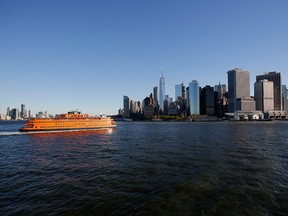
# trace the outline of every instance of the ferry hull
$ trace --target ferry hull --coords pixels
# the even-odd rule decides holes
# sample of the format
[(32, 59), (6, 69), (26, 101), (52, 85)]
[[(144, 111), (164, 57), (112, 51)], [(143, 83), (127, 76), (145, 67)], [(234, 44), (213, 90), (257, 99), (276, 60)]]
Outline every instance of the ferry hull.
[(116, 125), (111, 125), (109, 126), (102, 126), (92, 127), (76, 128), (65, 128), (67, 127), (61, 128), (52, 128), (54, 129), (49, 128), (45, 129), (45, 128), (40, 129), (32, 128), (24, 128), (24, 127), (19, 129), (19, 131), (23, 132), (27, 132), (44, 131), (65, 131), (69, 130), (70, 131), (87, 130), (92, 130), (103, 129), (116, 128)]
[(19, 129), (21, 132), (44, 131), (49, 131), (72, 130), (87, 130), (96, 129), (111, 128), (115, 128), (116, 126), (114, 120), (109, 117), (91, 117), (87, 114), (71, 113), (73, 114), (70, 113), (66, 114), (62, 114), (59, 116), (55, 118), (37, 118), (31, 119), (26, 123), (25, 123), (23, 127)]

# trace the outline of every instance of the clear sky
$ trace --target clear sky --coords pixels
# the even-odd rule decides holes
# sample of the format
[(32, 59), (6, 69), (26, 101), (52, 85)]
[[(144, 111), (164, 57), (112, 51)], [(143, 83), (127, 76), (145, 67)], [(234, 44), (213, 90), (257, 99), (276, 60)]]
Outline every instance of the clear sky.
[(162, 70), (166, 81), (166, 93), (174, 98), (174, 87), (183, 81), (186, 86), (194, 79), (198, 80), (200, 86), (213, 85), (218, 83), (227, 84), (227, 71), (239, 67), (250, 71), (251, 87), (251, 96), (256, 75), (271, 71), (282, 72), (283, 84), (288, 84), (288, 0), (158, 0), (154, 1), (134, 0), (42, 0), (0, 0), (0, 113), (4, 114), (8, 106), (20, 108), (20, 104), (24, 104), (35, 113), (45, 108), (51, 114), (62, 113), (75, 108), (92, 115), (100, 113), (116, 114), (118, 109), (123, 106), (123, 95), (127, 95), (132, 99), (141, 101), (152, 92), (153, 86), (158, 86)]

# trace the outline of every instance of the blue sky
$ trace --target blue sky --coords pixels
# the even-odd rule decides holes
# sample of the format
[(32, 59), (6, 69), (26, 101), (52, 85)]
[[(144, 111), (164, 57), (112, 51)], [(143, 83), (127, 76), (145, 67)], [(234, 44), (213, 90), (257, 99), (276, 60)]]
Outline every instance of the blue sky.
[(141, 101), (152, 92), (153, 86), (159, 85), (159, 79), (163, 70), (166, 81), (166, 93), (174, 97), (174, 85), (183, 82), (186, 86), (194, 79), (198, 80), (200, 86), (211, 85), (213, 86), (219, 82), (227, 84), (227, 70), (239, 67), (250, 71), (251, 87), (251, 96), (256, 75), (271, 71), (282, 72), (283, 84), (288, 84), (288, 27), (288, 0), (245, 0), (241, 1), (231, 0), (179, 0), (159, 0), (155, 1), (133, 0), (87, 0), (77, 1), (69, 0), (29, 1), (15, 0), (11, 1), (1, 0), (0, 5), (0, 113), (4, 114), (8, 106), (20, 108), (22, 102), (35, 113), (45, 108), (52, 114), (66, 112), (74, 108), (93, 115), (101, 113), (116, 114), (118, 109), (123, 106), (122, 101), (123, 95), (127, 95), (132, 99)]

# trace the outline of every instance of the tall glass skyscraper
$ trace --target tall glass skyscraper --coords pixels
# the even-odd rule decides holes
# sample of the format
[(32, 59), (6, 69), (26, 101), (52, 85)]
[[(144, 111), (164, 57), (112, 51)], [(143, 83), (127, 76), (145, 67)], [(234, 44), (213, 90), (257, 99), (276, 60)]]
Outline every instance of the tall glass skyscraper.
[(163, 75), (163, 73), (161, 78), (160, 76), (159, 87), (159, 106), (162, 111), (164, 111), (164, 107), (165, 93), (165, 80)]
[(199, 84), (197, 80), (193, 80), (193, 81), (189, 83), (189, 96), (190, 114), (192, 115), (194, 114), (199, 115), (200, 113), (200, 102), (199, 88)]
[(185, 98), (185, 87), (183, 83), (175, 85), (175, 100), (177, 100), (179, 96), (180, 97)]

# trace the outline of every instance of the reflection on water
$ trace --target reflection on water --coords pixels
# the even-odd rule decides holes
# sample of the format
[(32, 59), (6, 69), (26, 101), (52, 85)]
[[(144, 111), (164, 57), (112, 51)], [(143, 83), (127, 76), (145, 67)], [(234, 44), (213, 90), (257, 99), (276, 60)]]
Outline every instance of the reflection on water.
[[(6, 135), (0, 136), (0, 171), (3, 175), (0, 184), (0, 213), (5, 215), (14, 214), (20, 214), (91, 215), (288, 215), (288, 161), (287, 157), (288, 149), (288, 135), (287, 122), (267, 122), (183, 123), (139, 123), (132, 123), (119, 123), (116, 129), (112, 129), (96, 131), (79, 131), (55, 133), (40, 133), (25, 135)], [(14, 133), (11, 125), (3, 131)]]

